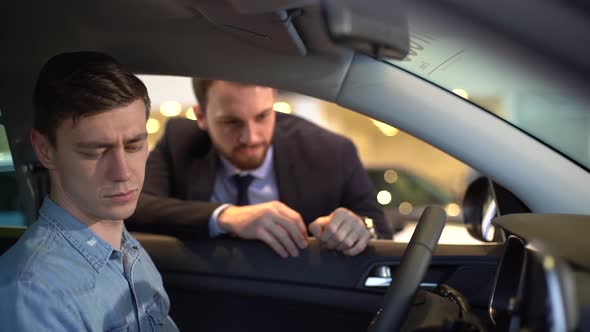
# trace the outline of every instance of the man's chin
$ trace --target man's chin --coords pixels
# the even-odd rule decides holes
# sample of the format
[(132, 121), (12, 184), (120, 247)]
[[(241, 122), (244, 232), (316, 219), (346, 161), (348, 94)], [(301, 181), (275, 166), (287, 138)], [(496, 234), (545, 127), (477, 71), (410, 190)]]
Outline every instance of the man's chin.
[(264, 158), (260, 157), (256, 158), (244, 159), (239, 159), (237, 158), (233, 160), (231, 160), (231, 163), (238, 169), (247, 171), (252, 170), (259, 168), (262, 164), (264, 160)]
[(130, 217), (133, 213), (136, 207), (136, 204), (127, 204), (124, 206), (120, 206), (110, 207), (106, 209), (103, 213), (103, 218), (101, 219), (116, 221), (121, 221)]
[(241, 170), (253, 170), (259, 168), (263, 163), (268, 149), (264, 149), (262, 152), (256, 155), (248, 155), (236, 153), (230, 158), (228, 158), (232, 165), (237, 168)]

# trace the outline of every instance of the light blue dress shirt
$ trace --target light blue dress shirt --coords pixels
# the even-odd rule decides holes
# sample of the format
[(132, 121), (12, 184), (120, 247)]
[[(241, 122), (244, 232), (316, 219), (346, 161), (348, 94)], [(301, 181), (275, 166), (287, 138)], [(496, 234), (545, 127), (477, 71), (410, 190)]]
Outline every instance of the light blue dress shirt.
[(219, 168), (216, 173), (211, 201), (221, 203), (226, 203), (217, 208), (213, 213), (209, 221), (209, 230), (212, 237), (218, 236), (225, 233), (219, 227), (217, 221), (219, 215), (223, 210), (237, 201), (237, 189), (234, 181), (231, 177), (237, 174), (243, 175), (248, 174), (252, 175), (254, 179), (250, 185), (248, 191), (249, 200), (250, 204), (258, 204), (279, 199), (277, 184), (273, 164), (273, 149), (272, 145), (269, 149), (261, 166), (254, 170), (248, 171), (239, 170), (226, 159), (220, 156), (220, 161)]
[(163, 286), (161, 277), (150, 257), (137, 240), (124, 229), (121, 247), (118, 251), (96, 235), (91, 230), (52, 201), (47, 197), (40, 210), (40, 217), (22, 236), (17, 243), (0, 258), (0, 330), (5, 331), (178, 331), (168, 314), (170, 303)]

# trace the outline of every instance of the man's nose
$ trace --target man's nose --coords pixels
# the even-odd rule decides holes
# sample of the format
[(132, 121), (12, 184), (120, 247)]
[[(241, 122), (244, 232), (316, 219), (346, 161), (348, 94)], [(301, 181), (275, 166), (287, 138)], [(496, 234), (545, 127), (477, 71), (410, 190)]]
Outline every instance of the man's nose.
[(128, 181), (131, 175), (130, 169), (128, 164), (129, 162), (127, 158), (127, 154), (124, 148), (118, 149), (113, 150), (109, 172), (111, 179), (115, 181)]
[(257, 141), (257, 129), (256, 124), (252, 123), (246, 123), (243, 127), (240, 134), (240, 143), (249, 144)]

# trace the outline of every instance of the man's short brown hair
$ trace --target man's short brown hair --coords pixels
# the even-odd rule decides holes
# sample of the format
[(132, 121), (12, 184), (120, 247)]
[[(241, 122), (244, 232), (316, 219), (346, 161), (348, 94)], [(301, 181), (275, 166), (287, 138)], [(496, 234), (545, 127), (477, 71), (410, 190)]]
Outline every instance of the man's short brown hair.
[(208, 91), (214, 80), (209, 79), (193, 78), (192, 81), (193, 90), (199, 104), (201, 110), (204, 112), (206, 108)]
[(147, 90), (143, 82), (111, 56), (97, 52), (73, 52), (59, 54), (50, 59), (41, 69), (35, 88), (33, 99), (34, 105), (34, 128), (49, 139), (51, 144), (56, 148), (56, 131), (62, 121), (70, 118), (75, 122), (82, 116), (109, 110), (130, 104), (138, 99), (142, 99), (146, 108), (146, 120), (149, 116), (150, 102)]

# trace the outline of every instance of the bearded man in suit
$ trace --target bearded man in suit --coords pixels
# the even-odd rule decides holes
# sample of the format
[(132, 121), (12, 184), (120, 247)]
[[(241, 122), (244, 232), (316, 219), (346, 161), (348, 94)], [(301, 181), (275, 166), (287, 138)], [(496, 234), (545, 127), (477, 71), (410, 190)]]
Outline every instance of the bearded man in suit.
[(376, 199), (374, 186), (363, 167), (354, 144), (350, 140), (295, 116), (277, 113), (273, 109), (277, 92), (274, 88), (225, 81), (193, 79), (193, 85), (199, 104), (194, 109), (198, 121), (178, 118), (169, 120), (163, 136), (149, 156), (144, 187), (136, 211), (129, 224), (136, 230), (147, 230), (196, 237), (215, 237), (226, 234), (241, 238), (263, 241), (282, 257), (295, 256), (307, 246), (308, 234), (314, 236), (326, 247), (353, 256), (363, 252), (371, 237), (371, 220), (377, 237), (392, 239), (392, 232)]

